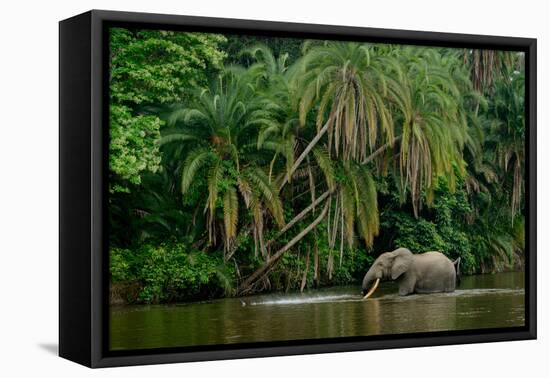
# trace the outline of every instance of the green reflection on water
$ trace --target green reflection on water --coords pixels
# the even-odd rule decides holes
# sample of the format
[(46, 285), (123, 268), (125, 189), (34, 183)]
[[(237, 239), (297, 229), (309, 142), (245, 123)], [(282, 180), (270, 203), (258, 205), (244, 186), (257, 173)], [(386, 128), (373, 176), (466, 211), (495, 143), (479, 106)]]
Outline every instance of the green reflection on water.
[(360, 287), (350, 286), (311, 291), (301, 294), (272, 294), (241, 298), (230, 298), (198, 303), (167, 305), (148, 305), (112, 306), (110, 312), (110, 349), (115, 350), (206, 345), (235, 343), (307, 339), (388, 334), (523, 326), (525, 321), (524, 290), (524, 273), (501, 273), (492, 275), (465, 276), (457, 292), (444, 294), (417, 295), (402, 297), (396, 296), (397, 286), (392, 282), (383, 283), (371, 299), (361, 302)]

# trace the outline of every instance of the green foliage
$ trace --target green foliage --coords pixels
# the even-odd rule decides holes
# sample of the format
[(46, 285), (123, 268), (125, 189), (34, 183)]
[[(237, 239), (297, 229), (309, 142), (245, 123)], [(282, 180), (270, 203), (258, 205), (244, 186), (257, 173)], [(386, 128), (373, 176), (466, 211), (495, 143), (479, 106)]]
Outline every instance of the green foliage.
[(133, 256), (132, 251), (126, 249), (118, 248), (111, 248), (110, 253), (110, 266), (111, 282), (114, 283), (127, 281), (132, 280), (135, 276), (135, 272), (131, 272), (132, 258)]
[[(456, 179), (464, 174), (462, 153), (467, 133), (466, 111), (463, 99), (468, 97), (473, 90), (467, 79), (466, 73), (460, 70), (459, 57), (454, 54), (445, 54), (436, 49), (421, 49), (410, 47), (398, 48), (399, 56), (403, 63), (393, 70), (394, 75), (403, 77), (397, 82), (391, 81), (390, 88), (398, 102), (402, 120), (401, 127), (400, 176), (401, 181), (400, 186), (403, 193), (409, 192), (414, 214), (417, 217), (423, 203), (432, 204), (437, 178), (444, 175), (452, 188)], [(423, 191), (427, 196), (422, 198)]]
[(112, 101), (124, 104), (149, 104), (178, 102), (183, 100), (187, 91), (191, 88), (206, 84), (208, 73), (220, 69), (225, 54), (218, 49), (220, 44), (225, 42), (225, 37), (216, 34), (186, 33), (167, 31), (140, 30), (136, 31), (118, 28), (112, 28), (110, 32), (110, 88)]
[[(282, 206), (277, 190), (270, 178), (260, 166), (263, 151), (255, 143), (251, 143), (258, 134), (258, 128), (275, 125), (277, 108), (271, 100), (262, 96), (254, 87), (255, 76), (247, 73), (229, 71), (226, 75), (221, 75), (211, 87), (201, 91), (196, 95), (196, 99), (185, 106), (175, 106), (168, 117), (168, 122), (176, 129), (166, 136), (188, 136), (168, 140), (171, 144), (188, 145), (189, 140), (194, 141), (181, 168), (181, 192), (185, 196), (193, 181), (200, 175), (207, 176), (208, 194), (206, 200), (208, 237), (209, 243), (215, 245), (218, 239), (224, 240), (224, 252), (230, 253), (238, 233), (239, 193), (241, 204), (253, 213), (255, 232), (258, 238), (263, 238), (264, 210), (269, 210), (270, 215), (277, 224), (283, 224)], [(221, 207), (218, 201), (218, 196), (223, 199)], [(222, 223), (218, 218), (218, 213), (224, 218)]]
[(132, 300), (149, 303), (178, 301), (266, 290), (290, 290), (358, 282), (377, 254), (403, 245), (416, 253), (439, 249), (452, 259), (461, 257), (464, 273), (489, 272), (521, 266), (524, 247), (524, 143), (525, 131), (523, 54), (406, 46), (159, 31), (114, 29), (110, 33), (110, 227), (112, 282), (140, 289)]
[(306, 120), (312, 109), (317, 108), (315, 120), (317, 130), (322, 129), (323, 125), (328, 125), (328, 152), (346, 161), (350, 159), (360, 161), (366, 159), (368, 151), (372, 151), (379, 140), (387, 141), (393, 139), (393, 122), (386, 95), (386, 89), (388, 77), (384, 68), (389, 62), (383, 57), (373, 53), (371, 46), (357, 43), (327, 42), (321, 45), (313, 45), (298, 63), (295, 82), (300, 95), (299, 112), (300, 125), (306, 125)]
[(218, 45), (226, 40), (223, 36), (213, 34), (185, 33), (166, 31), (140, 31), (117, 28), (112, 28), (109, 35), (110, 49), (110, 154), (109, 162), (112, 175), (110, 186), (112, 191), (129, 192), (131, 186), (140, 185), (142, 174), (146, 171), (156, 172), (160, 166), (160, 155), (157, 143), (160, 138), (160, 129), (163, 123), (156, 112), (151, 113), (149, 107), (183, 100), (192, 89), (207, 82), (210, 73), (220, 69), (225, 54), (218, 50)]
[[(112, 105), (110, 108), (110, 131), (109, 160), (110, 172), (116, 175), (116, 179), (121, 179), (138, 186), (141, 182), (141, 174), (147, 170), (155, 172), (159, 169), (161, 160), (157, 141), (160, 137), (160, 129), (162, 122), (158, 117), (151, 115), (142, 115), (132, 116), (130, 109), (128, 107), (119, 105)], [(111, 188), (115, 191), (129, 191), (125, 186), (111, 182)]]
[(242, 35), (227, 35), (226, 37), (227, 41), (222, 45), (223, 49), (227, 54), (226, 61), (230, 64), (250, 65), (255, 61), (251, 56), (244, 53), (243, 52), (252, 47), (259, 45), (266, 45), (272, 51), (274, 56), (279, 56), (288, 55), (289, 64), (294, 62), (302, 55), (302, 46), (304, 42), (302, 39), (265, 37), (260, 36)]
[[(319, 265), (320, 279), (318, 283), (319, 287), (327, 286), (357, 284), (360, 283), (366, 271), (376, 258), (363, 249), (353, 248), (345, 248), (341, 261), (339, 256), (340, 251), (336, 249), (331, 249), (326, 241), (327, 237), (326, 231), (318, 230), (317, 234), (319, 243), (318, 249), (319, 257)], [(284, 256), (270, 275), (269, 288), (272, 290), (299, 290), (300, 288), (306, 266), (305, 258), (307, 254), (308, 244), (310, 248), (314, 241), (308, 241), (308, 243), (304, 243), (299, 252), (288, 254)], [(313, 247), (310, 251), (309, 263), (306, 274), (306, 287), (311, 288), (316, 287), (315, 277)]]
[[(464, 273), (474, 273), (480, 271), (482, 266), (489, 263), (488, 259), (492, 259), (495, 253), (503, 260), (496, 265), (508, 265), (512, 256), (510, 241), (501, 238), (508, 233), (503, 228), (495, 233), (495, 228), (499, 227), (496, 223), (489, 227), (485, 227), (478, 223), (470, 223), (471, 213), (474, 211), (470, 202), (463, 182), (459, 182), (454, 193), (449, 188), (445, 179), (440, 179), (436, 191), (436, 197), (433, 207), (428, 211), (424, 211), (418, 218), (414, 218), (410, 213), (402, 210), (393, 210), (391, 206), (384, 210), (382, 232), (394, 235), (391, 248), (406, 247), (416, 252), (435, 250), (445, 253), (449, 258), (454, 259), (461, 257), (461, 267)], [(498, 240), (493, 240), (496, 235)], [(520, 240), (521, 235), (517, 235)], [(496, 249), (501, 249), (497, 253)]]
[(509, 192), (510, 198), (511, 215), (513, 219), (518, 212), (522, 204), (522, 197), (524, 188), (523, 179), (525, 150), (524, 146), (525, 136), (525, 86), (523, 73), (513, 72), (507, 81), (500, 81), (495, 84), (494, 100), (490, 105), (488, 113), (494, 117), (488, 140), (493, 143), (495, 148), (494, 161), (499, 167), (501, 171), (502, 180)]
[(140, 248), (131, 250), (115, 248), (111, 249), (111, 282), (137, 281), (140, 285), (140, 291), (136, 301), (145, 303), (171, 302), (186, 299), (208, 296), (231, 295), (234, 286), (235, 272), (233, 268), (223, 264), (223, 260), (219, 254), (209, 255), (204, 252), (196, 251), (191, 251), (183, 244), (163, 244), (158, 246), (144, 246)]

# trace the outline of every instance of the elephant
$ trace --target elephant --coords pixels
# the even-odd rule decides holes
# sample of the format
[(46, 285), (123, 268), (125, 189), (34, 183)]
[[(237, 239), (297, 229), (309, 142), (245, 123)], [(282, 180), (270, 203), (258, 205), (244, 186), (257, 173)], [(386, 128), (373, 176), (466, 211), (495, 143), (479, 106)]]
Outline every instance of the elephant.
[[(364, 276), (362, 287), (364, 299), (368, 298), (373, 294), (381, 280), (392, 280), (397, 282), (399, 286), (399, 295), (404, 296), (415, 293), (420, 294), (444, 292), (453, 292), (460, 279), (460, 257), (452, 261), (442, 253), (433, 251), (419, 254), (413, 254), (408, 248), (399, 248), (391, 252), (385, 252), (378, 257)], [(374, 283), (370, 291), (367, 290), (373, 281)]]

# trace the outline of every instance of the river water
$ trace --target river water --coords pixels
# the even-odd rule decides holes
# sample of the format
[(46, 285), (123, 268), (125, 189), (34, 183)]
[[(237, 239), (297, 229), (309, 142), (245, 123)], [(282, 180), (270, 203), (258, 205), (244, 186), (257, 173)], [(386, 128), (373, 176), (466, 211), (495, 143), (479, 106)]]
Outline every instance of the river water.
[(439, 331), (523, 326), (525, 321), (524, 288), (524, 273), (513, 272), (488, 275), (464, 276), (460, 287), (454, 293), (403, 296), (397, 296), (397, 284), (390, 282), (381, 283), (375, 294), (366, 301), (361, 301), (361, 287), (351, 286), (314, 290), (302, 293), (257, 295), (249, 297), (220, 299), (211, 301), (168, 305), (138, 305), (110, 306), (110, 350), (118, 350), (274, 341)]

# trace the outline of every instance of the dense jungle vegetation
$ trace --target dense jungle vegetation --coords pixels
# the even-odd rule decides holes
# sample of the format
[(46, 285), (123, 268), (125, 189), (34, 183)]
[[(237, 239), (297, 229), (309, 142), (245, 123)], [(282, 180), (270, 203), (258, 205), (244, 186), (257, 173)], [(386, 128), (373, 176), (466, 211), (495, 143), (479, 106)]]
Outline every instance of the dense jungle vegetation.
[(460, 256), (464, 273), (482, 273), (522, 268), (524, 248), (524, 58), (523, 53), (394, 45), (121, 29), (110, 32), (110, 267), (112, 301), (148, 303), (191, 300), (228, 295), (243, 295), (269, 290), (294, 290), (358, 282), (378, 253), (403, 246), (417, 253), (437, 249), (453, 259)]

